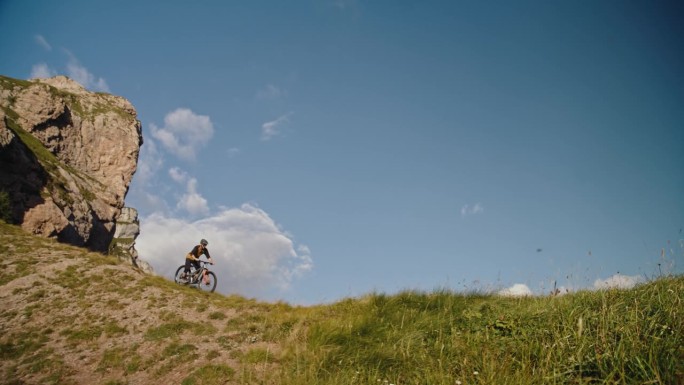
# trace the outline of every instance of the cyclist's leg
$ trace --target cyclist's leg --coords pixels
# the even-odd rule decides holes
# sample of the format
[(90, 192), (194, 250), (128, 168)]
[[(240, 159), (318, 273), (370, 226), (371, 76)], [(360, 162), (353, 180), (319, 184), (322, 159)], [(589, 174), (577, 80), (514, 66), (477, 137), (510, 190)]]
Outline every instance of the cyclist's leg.
[(181, 279), (185, 280), (188, 279), (189, 279), (190, 265), (190, 260), (186, 259), (185, 260), (184, 269), (182, 274), (181, 275)]
[(195, 276), (197, 276), (197, 270), (198, 272), (201, 267), (200, 264), (200, 262), (196, 260), (192, 260), (194, 261), (190, 261), (195, 270)]

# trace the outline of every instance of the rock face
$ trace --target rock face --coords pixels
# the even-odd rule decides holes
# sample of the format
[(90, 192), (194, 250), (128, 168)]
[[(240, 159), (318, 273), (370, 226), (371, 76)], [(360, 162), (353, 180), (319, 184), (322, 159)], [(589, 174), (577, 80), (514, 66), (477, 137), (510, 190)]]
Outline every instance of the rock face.
[(147, 273), (153, 274), (153, 269), (149, 263), (138, 258), (138, 254), (135, 248), (135, 240), (140, 233), (140, 229), (137, 210), (129, 207), (124, 207), (119, 215), (116, 219), (116, 226), (114, 236), (110, 245), (109, 253), (115, 255), (120, 259), (130, 263)]
[(107, 251), (115, 235), (116, 219), (121, 216), (125, 196), (137, 165), (138, 155), (142, 142), (141, 125), (136, 116), (136, 110), (126, 99), (108, 94), (89, 92), (77, 83), (63, 76), (25, 81), (0, 76), (0, 190), (7, 192), (10, 198), (12, 220), (34, 234), (57, 238), (61, 241), (103, 252)]

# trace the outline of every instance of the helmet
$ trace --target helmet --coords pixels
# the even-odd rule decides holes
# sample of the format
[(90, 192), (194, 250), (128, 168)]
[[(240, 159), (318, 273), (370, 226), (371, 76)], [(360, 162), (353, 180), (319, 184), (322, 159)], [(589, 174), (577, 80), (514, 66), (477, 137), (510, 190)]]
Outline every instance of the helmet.
[(206, 246), (208, 245), (208, 241), (206, 239), (202, 239), (200, 242), (200, 243), (202, 246)]

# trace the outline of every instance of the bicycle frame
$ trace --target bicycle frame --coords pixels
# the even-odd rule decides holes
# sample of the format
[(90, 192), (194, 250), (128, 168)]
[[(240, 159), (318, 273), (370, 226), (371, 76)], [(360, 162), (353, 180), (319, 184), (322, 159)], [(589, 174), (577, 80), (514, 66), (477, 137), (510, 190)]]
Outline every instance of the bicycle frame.
[(193, 286), (198, 285), (202, 282), (201, 281), (204, 277), (205, 272), (209, 272), (210, 270), (205, 265), (210, 264), (208, 261), (200, 260), (200, 268), (195, 270), (191, 270), (189, 274), (190, 274), (191, 278), (193, 278), (193, 281), (189, 282), (189, 285)]

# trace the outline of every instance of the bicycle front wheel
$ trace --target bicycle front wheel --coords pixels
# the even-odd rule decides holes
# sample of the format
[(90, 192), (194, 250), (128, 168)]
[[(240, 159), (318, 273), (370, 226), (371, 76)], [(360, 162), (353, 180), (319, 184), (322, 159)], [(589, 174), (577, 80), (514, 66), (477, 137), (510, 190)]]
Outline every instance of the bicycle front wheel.
[(200, 278), (201, 283), (199, 281), (198, 287), (200, 290), (210, 292), (214, 292), (215, 289), (217, 284), (217, 280), (216, 275), (212, 272), (208, 271), (206, 274), (206, 280)]

